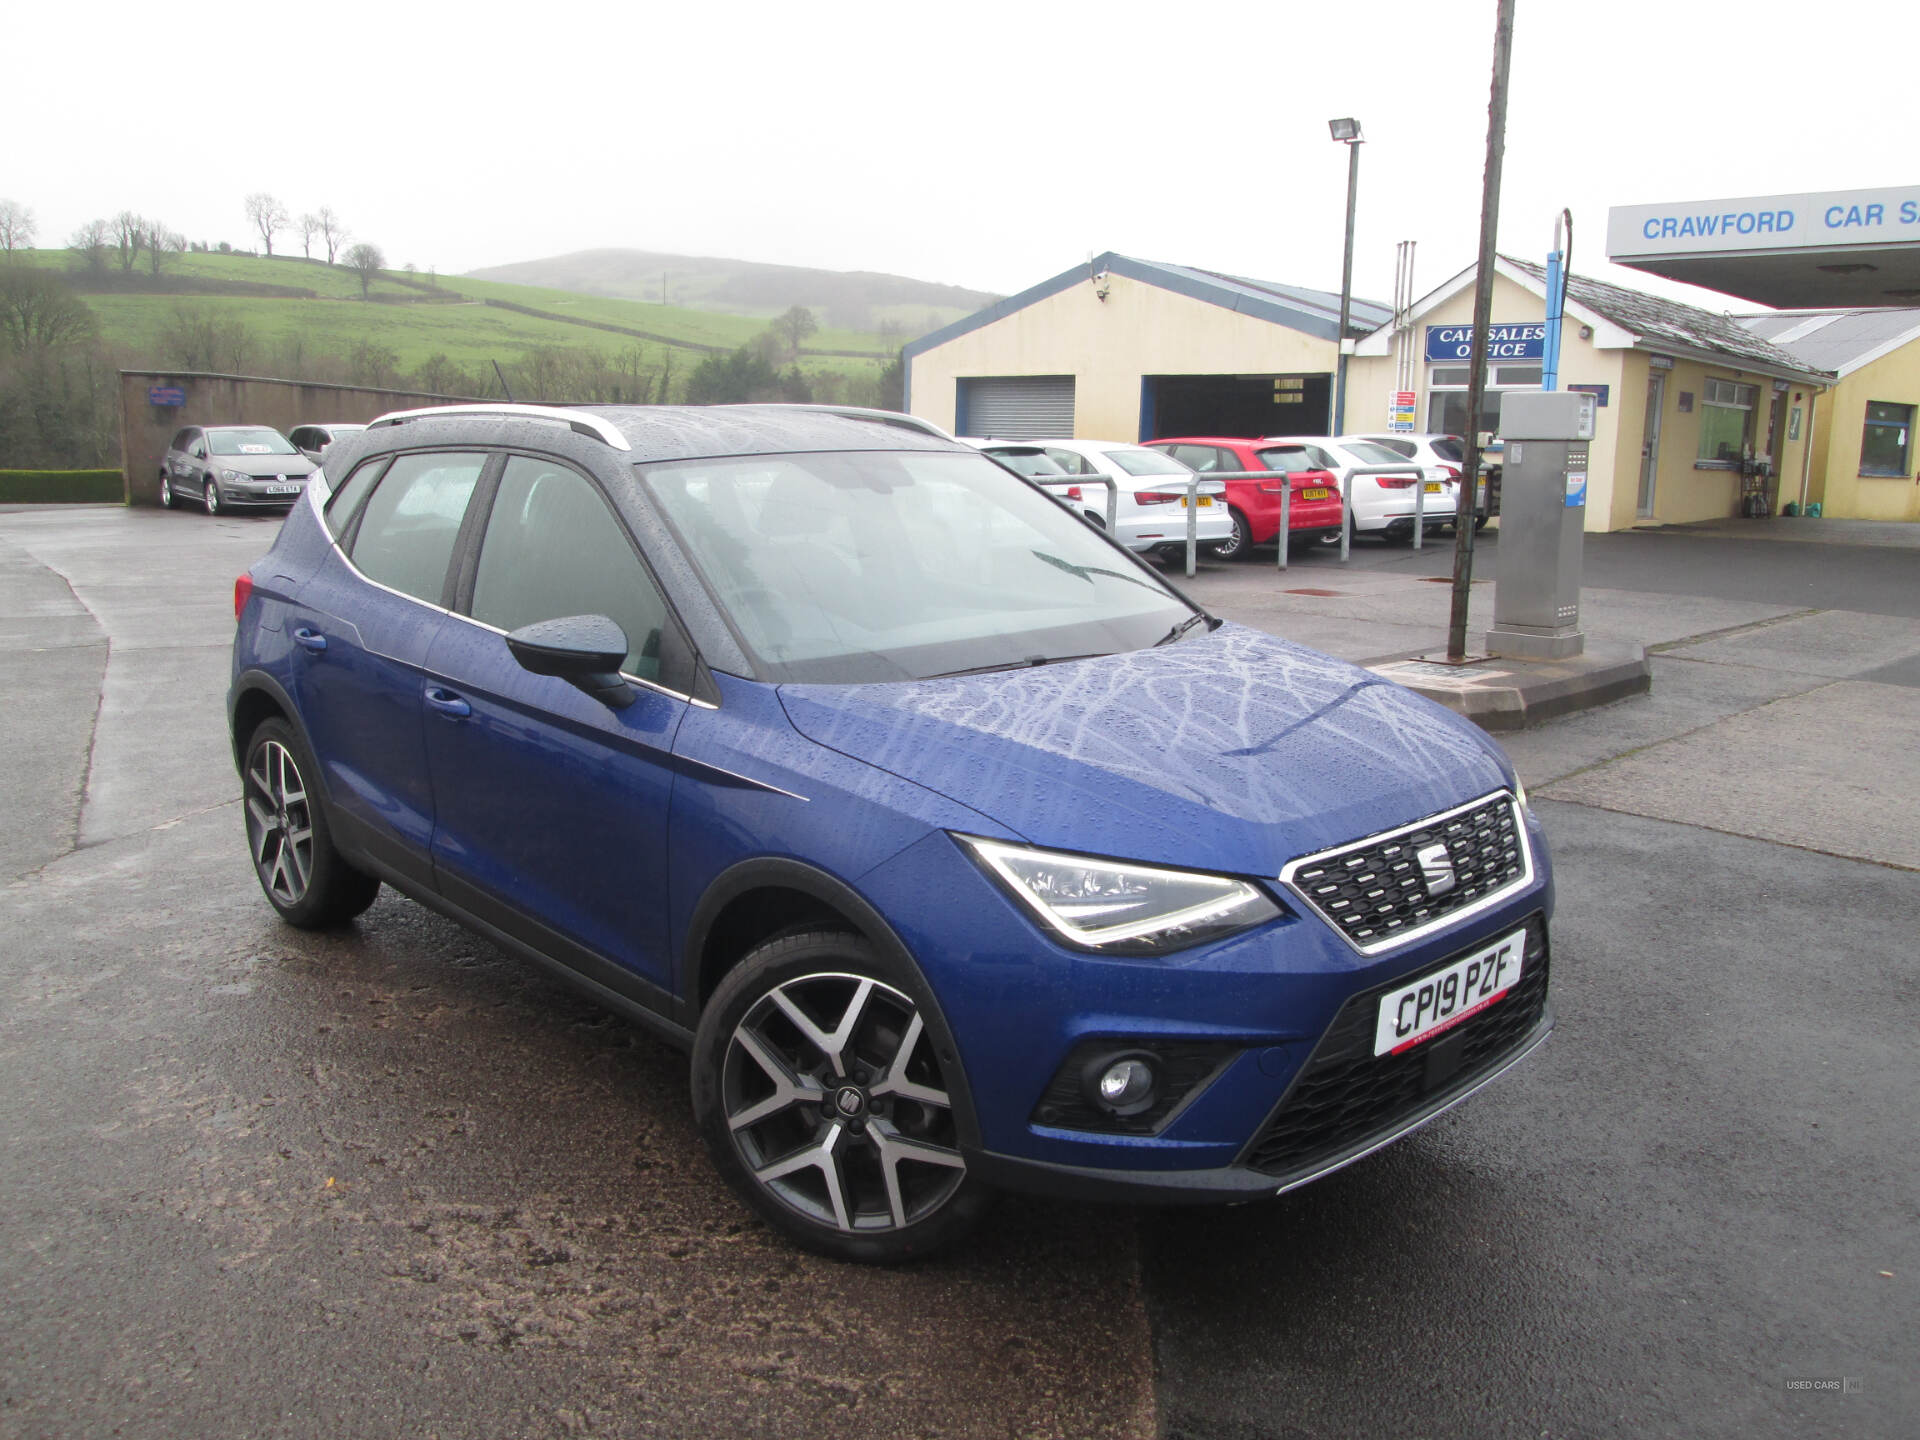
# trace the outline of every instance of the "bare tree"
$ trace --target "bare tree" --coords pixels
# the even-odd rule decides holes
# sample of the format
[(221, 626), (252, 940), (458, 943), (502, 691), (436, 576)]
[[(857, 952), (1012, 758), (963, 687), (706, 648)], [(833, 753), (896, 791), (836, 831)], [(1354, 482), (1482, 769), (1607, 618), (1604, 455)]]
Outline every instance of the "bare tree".
[(93, 338), (97, 328), (93, 312), (68, 287), (59, 275), (51, 271), (25, 265), (0, 269), (0, 352), (22, 355), (69, 346)]
[(155, 276), (160, 275), (164, 264), (187, 249), (187, 241), (184, 235), (170, 229), (160, 222), (151, 222), (146, 233), (146, 242), (151, 273)]
[(368, 298), (371, 283), (385, 266), (385, 257), (379, 247), (366, 242), (356, 244), (346, 251), (344, 258), (346, 265), (357, 273), (362, 287), (363, 299)]
[(10, 256), (16, 249), (31, 248), (37, 232), (37, 224), (31, 208), (9, 199), (0, 199), (0, 249)]
[(311, 260), (311, 248), (314, 237), (321, 232), (322, 223), (318, 215), (311, 212), (304, 212), (299, 217), (296, 224), (303, 248), (303, 256)]
[(122, 210), (108, 222), (113, 243), (122, 272), (131, 273), (134, 269), (145, 240), (148, 223), (144, 218), (128, 210)]
[(335, 263), (337, 253), (345, 244), (350, 232), (330, 207), (324, 205), (315, 216), (327, 252), (326, 263), (331, 266)]
[(245, 211), (249, 221), (259, 233), (264, 245), (266, 255), (271, 258), (273, 254), (273, 235), (288, 225), (288, 213), (283, 205), (271, 195), (263, 192), (258, 192), (245, 197)]
[(111, 241), (110, 227), (105, 220), (96, 219), (88, 222), (74, 231), (69, 241), (69, 247), (89, 271), (105, 271), (107, 254)]
[(804, 341), (818, 331), (818, 324), (811, 310), (804, 306), (794, 305), (774, 320), (771, 327), (786, 344), (790, 353), (797, 357)]

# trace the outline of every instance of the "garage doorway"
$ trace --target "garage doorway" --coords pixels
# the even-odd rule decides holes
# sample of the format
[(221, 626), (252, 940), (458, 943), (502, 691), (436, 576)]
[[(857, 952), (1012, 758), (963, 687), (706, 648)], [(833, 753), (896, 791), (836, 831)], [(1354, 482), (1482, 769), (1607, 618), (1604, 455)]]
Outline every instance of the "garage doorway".
[(1143, 377), (1140, 439), (1205, 435), (1229, 437), (1324, 434), (1330, 421), (1332, 376), (1322, 373), (1293, 375), (1164, 375)]
[(1074, 437), (1075, 376), (968, 377), (957, 380), (955, 433), (966, 436), (1012, 440), (1068, 438)]

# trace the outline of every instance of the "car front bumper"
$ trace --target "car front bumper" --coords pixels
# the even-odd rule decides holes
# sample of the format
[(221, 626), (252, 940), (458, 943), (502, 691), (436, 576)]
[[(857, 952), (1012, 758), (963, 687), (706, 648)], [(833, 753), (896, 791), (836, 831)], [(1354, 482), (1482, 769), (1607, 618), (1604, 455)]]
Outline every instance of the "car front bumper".
[[(1273, 1194), (1352, 1161), (1455, 1104), (1534, 1046), (1549, 1031), (1551, 877), (1537, 824), (1527, 822), (1535, 867), (1529, 878), (1481, 909), (1380, 954), (1361, 955), (1282, 887), (1289, 913), (1259, 929), (1154, 960), (1072, 952), (1055, 947), (941, 835), (921, 843), (867, 876), (862, 886), (922, 968), (957, 1044), (977, 1130), (962, 1137), (985, 1175), (1011, 1187), (1128, 1197), (1221, 1201)], [(1401, 1053), (1372, 1054), (1381, 998), (1524, 927), (1530, 959), (1519, 982), (1480, 1012)], [(1133, 1050), (1162, 1053), (1170, 1066), (1183, 1048), (1205, 1049), (1217, 1060), (1149, 1131), (1124, 1131), (1068, 1104), (1081, 1055)], [(928, 915), (925, 896), (941, 894), (940, 914)]]

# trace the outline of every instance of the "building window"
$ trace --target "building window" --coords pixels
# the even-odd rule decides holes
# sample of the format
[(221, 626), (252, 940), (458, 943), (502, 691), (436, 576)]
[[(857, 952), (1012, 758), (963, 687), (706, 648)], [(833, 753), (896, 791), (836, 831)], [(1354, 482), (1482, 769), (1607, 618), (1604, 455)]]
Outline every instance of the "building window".
[(1536, 389), (1543, 381), (1543, 365), (1536, 363), (1506, 363), (1489, 366), (1489, 382), (1484, 389), (1479, 426), (1469, 426), (1467, 413), (1468, 387), (1472, 367), (1463, 365), (1431, 366), (1428, 373), (1428, 432), (1465, 435), (1472, 429), (1498, 436), (1503, 395), (1507, 389)]
[(1705, 381), (1701, 402), (1700, 440), (1697, 459), (1702, 463), (1736, 465), (1741, 461), (1753, 438), (1754, 417), (1758, 387), (1710, 378)]
[(1910, 473), (1912, 456), (1912, 433), (1915, 407), (1884, 402), (1869, 402), (1866, 407), (1860, 470), (1863, 476), (1905, 477)]

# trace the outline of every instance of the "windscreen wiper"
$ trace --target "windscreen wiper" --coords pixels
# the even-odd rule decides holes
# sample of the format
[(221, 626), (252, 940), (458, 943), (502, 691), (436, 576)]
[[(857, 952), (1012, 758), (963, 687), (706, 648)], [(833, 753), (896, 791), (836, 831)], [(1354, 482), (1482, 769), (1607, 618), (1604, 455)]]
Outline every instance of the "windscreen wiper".
[(1166, 634), (1154, 643), (1156, 647), (1172, 643), (1180, 638), (1196, 624), (1210, 621), (1212, 617), (1203, 612), (1198, 612), (1173, 626)]
[(1114, 652), (1090, 652), (1085, 654), (1062, 656), (1052, 656), (1036, 655), (1009, 662), (1002, 662), (938, 673), (923, 678), (950, 678), (971, 675), (1032, 668), (1069, 661), (1103, 657)]

